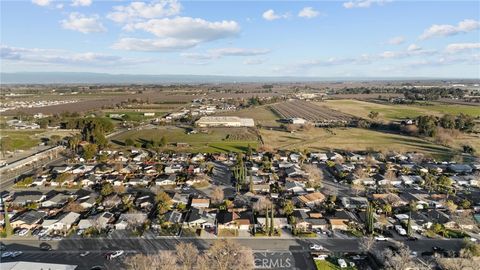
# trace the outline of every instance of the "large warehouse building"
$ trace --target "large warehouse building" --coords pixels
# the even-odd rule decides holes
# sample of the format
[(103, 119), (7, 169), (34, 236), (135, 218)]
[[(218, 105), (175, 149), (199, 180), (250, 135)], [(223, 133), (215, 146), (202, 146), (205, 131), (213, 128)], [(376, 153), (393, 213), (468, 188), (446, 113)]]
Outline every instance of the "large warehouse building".
[(206, 117), (201, 117), (196, 123), (197, 126), (202, 127), (254, 127), (254, 120), (250, 118), (243, 118), (232, 116), (204, 116)]

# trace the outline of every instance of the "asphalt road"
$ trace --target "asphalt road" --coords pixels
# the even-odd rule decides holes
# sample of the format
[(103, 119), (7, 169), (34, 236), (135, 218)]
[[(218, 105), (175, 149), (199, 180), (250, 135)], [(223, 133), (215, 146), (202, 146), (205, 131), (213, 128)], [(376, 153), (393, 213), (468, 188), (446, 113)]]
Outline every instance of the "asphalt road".
[[(66, 239), (58, 241), (47, 241), (54, 249), (50, 251), (43, 251), (39, 249), (40, 244), (46, 241), (31, 240), (2, 240), (9, 250), (20, 250), (25, 253), (15, 259), (29, 261), (72, 264), (78, 265), (80, 269), (88, 269), (96, 265), (104, 265), (108, 268), (116, 268), (121, 267), (122, 259), (115, 259), (108, 262), (104, 257), (105, 253), (117, 250), (125, 250), (126, 256), (138, 253), (152, 254), (162, 250), (173, 250), (178, 242), (191, 242), (200, 250), (205, 250), (213, 243), (214, 239), (182, 238), (156, 238), (152, 239), (138, 238), (112, 239), (97, 238), (95, 239)], [(333, 253), (359, 252), (359, 239), (283, 239), (261, 238), (236, 238), (235, 240), (241, 244), (251, 248), (254, 252), (256, 266), (260, 269), (313, 269), (313, 263), (310, 257), (309, 246), (314, 243), (322, 245)], [(422, 252), (431, 250), (435, 246), (448, 250), (458, 251), (462, 245), (462, 240), (429, 240), (405, 241), (412, 251)], [(376, 242), (380, 251), (393, 243), (389, 242)], [(85, 251), (91, 251), (87, 257), (81, 257), (79, 254)], [(2, 259), (3, 262), (12, 259)]]

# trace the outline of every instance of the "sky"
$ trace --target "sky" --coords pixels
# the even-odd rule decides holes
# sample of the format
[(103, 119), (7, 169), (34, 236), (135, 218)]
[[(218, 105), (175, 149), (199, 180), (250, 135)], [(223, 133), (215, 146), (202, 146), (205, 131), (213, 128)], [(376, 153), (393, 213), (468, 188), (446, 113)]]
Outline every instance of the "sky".
[(448, 78), (480, 78), (480, 1), (345, 0), (341, 1), (183, 1), (179, 0), (133, 1), (70, 0), (66, 1), (40, 0), (1, 0), (0, 66), (2, 72), (34, 72), (38, 71), (67, 72), (96, 72), (118, 74), (185, 74), (208, 75), (259, 76), (368, 77), (425, 77)]

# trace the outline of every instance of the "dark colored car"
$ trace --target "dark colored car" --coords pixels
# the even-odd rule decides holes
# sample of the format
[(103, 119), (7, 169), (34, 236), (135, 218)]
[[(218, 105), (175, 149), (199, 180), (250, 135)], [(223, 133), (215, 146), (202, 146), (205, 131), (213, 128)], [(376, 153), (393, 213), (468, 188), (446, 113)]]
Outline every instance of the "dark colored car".
[(52, 250), (52, 246), (49, 244), (44, 242), (40, 244), (40, 249), (45, 251), (49, 251)]

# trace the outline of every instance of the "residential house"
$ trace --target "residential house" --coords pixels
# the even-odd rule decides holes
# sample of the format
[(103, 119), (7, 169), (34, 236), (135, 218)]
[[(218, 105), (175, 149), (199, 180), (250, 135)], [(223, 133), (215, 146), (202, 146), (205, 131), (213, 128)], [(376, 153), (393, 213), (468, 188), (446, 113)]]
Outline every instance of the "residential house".
[(39, 224), (46, 215), (46, 213), (42, 211), (35, 211), (32, 210), (24, 212), (17, 217), (15, 219), (11, 221), (11, 225), (13, 229), (17, 228), (28, 229), (30, 230), (38, 226)]
[(171, 175), (166, 175), (158, 177), (155, 181), (155, 184), (158, 186), (165, 186), (176, 185), (176, 174), (169, 174)]
[(184, 226), (197, 228), (198, 227), (203, 228), (201, 229), (209, 228), (213, 228), (215, 225), (216, 218), (216, 214), (211, 212), (208, 212), (203, 209), (191, 208), (187, 215), (185, 220), (184, 222)]
[(66, 205), (72, 197), (73, 196), (61, 193), (58, 193), (53, 197), (42, 202), (41, 201), (41, 206), (47, 208), (60, 208)]
[(124, 230), (132, 226), (136, 226), (145, 223), (147, 220), (147, 215), (148, 214), (139, 212), (137, 213), (125, 213), (121, 214), (117, 221), (114, 225), (115, 230)]
[(301, 205), (305, 205), (309, 207), (313, 207), (321, 203), (325, 200), (325, 196), (322, 193), (318, 192), (313, 192), (315, 193), (311, 193), (295, 197), (293, 199), (294, 202)]
[(61, 217), (57, 219), (45, 220), (43, 221), (42, 226), (42, 227), (47, 229), (50, 230), (63, 230), (65, 231), (70, 229), (73, 225), (79, 219), (80, 215), (80, 214), (74, 212), (70, 212), (65, 214)]
[(45, 199), (46, 197), (42, 192), (32, 191), (24, 191), (20, 192), (15, 192), (13, 196), (14, 200), (13, 198), (12, 205), (24, 206), (31, 203), (39, 203)]
[(191, 202), (191, 207), (194, 208), (208, 208), (210, 205), (210, 199), (202, 198), (193, 198)]

